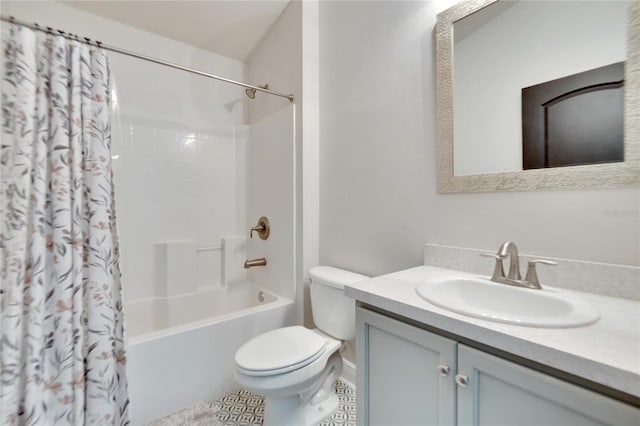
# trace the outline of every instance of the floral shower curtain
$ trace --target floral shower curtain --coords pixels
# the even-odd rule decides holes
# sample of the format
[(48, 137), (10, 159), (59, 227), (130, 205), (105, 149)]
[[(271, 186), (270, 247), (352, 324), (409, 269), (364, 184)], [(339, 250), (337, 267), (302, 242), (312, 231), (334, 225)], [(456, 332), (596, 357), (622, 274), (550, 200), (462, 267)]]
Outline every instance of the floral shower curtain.
[(1, 425), (125, 425), (129, 423), (123, 328), (123, 317), (110, 150), (110, 80), (108, 59), (104, 51), (72, 40), (11, 25), (3, 35), (2, 117), (0, 211), (1, 346), (0, 421)]

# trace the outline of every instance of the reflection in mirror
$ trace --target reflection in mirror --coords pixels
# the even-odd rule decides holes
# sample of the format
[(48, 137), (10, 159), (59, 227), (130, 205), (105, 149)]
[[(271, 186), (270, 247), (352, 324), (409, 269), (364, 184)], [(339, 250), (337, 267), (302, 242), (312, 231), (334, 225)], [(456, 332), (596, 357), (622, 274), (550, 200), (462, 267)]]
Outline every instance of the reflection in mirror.
[[(439, 14), (436, 29), (438, 137), (438, 187), (440, 192), (479, 192), (550, 189), (625, 187), (640, 185), (640, 33), (640, 1), (597, 1), (465, 0)], [(594, 118), (605, 120), (597, 123)]]
[(623, 117), (624, 61), (561, 78), (522, 89), (522, 127), (523, 169), (529, 169), (596, 164), (624, 161)]
[[(627, 3), (622, 1), (499, 1), (453, 23), (454, 49), (453, 91), (454, 125), (454, 175), (469, 175), (523, 170), (522, 89), (626, 60), (626, 41)], [(622, 126), (622, 115), (618, 118)]]

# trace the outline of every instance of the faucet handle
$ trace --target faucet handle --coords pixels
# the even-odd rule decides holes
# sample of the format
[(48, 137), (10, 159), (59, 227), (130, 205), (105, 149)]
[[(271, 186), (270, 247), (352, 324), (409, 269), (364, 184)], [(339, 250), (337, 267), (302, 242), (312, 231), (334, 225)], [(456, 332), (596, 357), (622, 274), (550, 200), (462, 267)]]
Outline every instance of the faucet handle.
[(498, 254), (494, 253), (480, 253), (480, 256), (485, 257), (491, 257), (497, 260), (501, 260), (508, 256), (502, 256)]
[(505, 258), (507, 256), (502, 256), (498, 254), (492, 253), (480, 253), (480, 256), (485, 257), (493, 258), (497, 260), (501, 260)]
[(527, 272), (526, 276), (524, 280), (528, 287), (539, 289), (542, 288), (539, 282), (539, 277), (538, 279), (536, 268), (536, 264), (543, 264), (545, 265), (554, 266), (558, 264), (557, 262), (546, 260), (535, 259), (529, 261), (528, 264)]
[(505, 275), (503, 265), (503, 261), (504, 257), (498, 254), (490, 253), (481, 253), (480, 256), (494, 258), (496, 262), (491, 280), (494, 281), (497, 279), (501, 279), (505, 278)]
[(547, 260), (537, 259), (533, 259), (535, 260), (531, 260), (527, 263), (530, 265), (532, 264), (534, 265), (540, 263), (538, 264), (543, 264), (547, 265), (554, 266), (558, 265), (558, 262)]
[(260, 217), (256, 226), (250, 228), (250, 238), (252, 238), (255, 231), (258, 235), (262, 240), (268, 239), (270, 232), (270, 226), (268, 218), (264, 217)]

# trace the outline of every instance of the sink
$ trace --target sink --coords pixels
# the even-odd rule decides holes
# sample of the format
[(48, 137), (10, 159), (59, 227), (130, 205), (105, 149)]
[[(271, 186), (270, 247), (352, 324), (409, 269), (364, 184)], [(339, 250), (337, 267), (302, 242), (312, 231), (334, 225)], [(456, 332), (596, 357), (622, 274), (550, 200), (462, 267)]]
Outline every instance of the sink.
[(449, 278), (429, 279), (416, 286), (416, 291), (420, 297), (437, 306), (457, 313), (486, 320), (523, 326), (547, 328), (566, 328), (580, 326), (596, 322), (600, 315), (588, 302), (573, 294), (556, 289), (546, 288), (539, 290), (518, 287), (496, 283), (481, 277), (447, 277)]

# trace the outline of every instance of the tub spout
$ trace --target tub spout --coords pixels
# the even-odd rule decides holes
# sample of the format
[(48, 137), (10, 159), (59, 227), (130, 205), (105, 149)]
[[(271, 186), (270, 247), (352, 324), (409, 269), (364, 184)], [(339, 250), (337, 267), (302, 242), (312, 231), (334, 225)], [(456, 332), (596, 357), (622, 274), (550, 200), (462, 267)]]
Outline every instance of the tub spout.
[(258, 259), (247, 260), (245, 261), (244, 266), (245, 269), (248, 269), (252, 267), (261, 266), (266, 266), (268, 261), (264, 258), (256, 258)]

